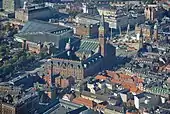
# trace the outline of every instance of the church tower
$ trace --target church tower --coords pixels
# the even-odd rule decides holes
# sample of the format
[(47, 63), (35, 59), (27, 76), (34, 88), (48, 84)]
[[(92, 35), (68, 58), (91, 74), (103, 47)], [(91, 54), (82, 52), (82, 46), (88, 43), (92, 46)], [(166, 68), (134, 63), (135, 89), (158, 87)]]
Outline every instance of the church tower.
[(107, 41), (105, 34), (106, 30), (105, 32), (105, 24), (104, 15), (101, 16), (99, 31), (99, 38), (100, 48), (100, 52), (103, 57), (107, 55), (107, 50), (106, 49), (107, 45), (106, 44), (106, 39)]

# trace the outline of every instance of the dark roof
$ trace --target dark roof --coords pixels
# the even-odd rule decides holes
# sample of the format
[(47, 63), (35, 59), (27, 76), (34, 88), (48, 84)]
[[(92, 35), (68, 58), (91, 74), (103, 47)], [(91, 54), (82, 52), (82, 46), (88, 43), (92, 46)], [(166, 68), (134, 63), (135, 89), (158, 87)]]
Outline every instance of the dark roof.
[[(26, 34), (22, 33), (18, 34), (14, 37), (24, 40), (26, 40), (36, 43), (42, 42), (41, 43), (47, 42), (51, 42), (54, 43), (57, 47), (58, 48), (59, 48), (59, 44), (60, 40), (65, 38), (67, 37), (60, 37), (60, 35), (58, 35), (50, 33), (36, 32), (38, 33), (24, 33)], [(67, 32), (63, 33), (64, 34)]]
[(42, 7), (40, 8), (36, 8), (28, 9), (29, 14), (30, 13), (37, 12), (45, 10), (52, 10), (48, 7)]
[(119, 92), (125, 94), (129, 93), (129, 90), (127, 89), (122, 89), (124, 90), (120, 90)]
[(146, 96), (142, 93), (141, 94), (137, 94), (136, 97), (138, 98), (142, 98)]
[(31, 32), (53, 32), (62, 30), (66, 29), (70, 29), (69, 28), (62, 26), (50, 23), (44, 21), (36, 20), (30, 20), (32, 21), (28, 21), (24, 26), (20, 32), (22, 33)]
[(67, 113), (72, 114), (78, 114), (88, 109), (84, 106), (79, 104), (72, 103), (74, 102), (65, 101), (61, 99), (58, 100), (60, 101), (56, 104), (50, 107), (48, 106), (49, 107), (47, 111), (46, 109), (45, 113), (44, 111), (43, 114), (50, 114), (48, 113), (53, 114), (69, 114)]
[(81, 107), (77, 109), (70, 111), (69, 114), (79, 114), (84, 111), (87, 110), (88, 110), (88, 108), (84, 106), (82, 107)]

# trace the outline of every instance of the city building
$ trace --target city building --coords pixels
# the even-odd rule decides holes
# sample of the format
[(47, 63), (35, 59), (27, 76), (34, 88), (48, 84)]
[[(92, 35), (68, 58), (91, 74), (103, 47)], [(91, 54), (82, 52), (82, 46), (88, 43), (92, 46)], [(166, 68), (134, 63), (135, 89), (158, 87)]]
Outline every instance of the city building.
[(34, 19), (43, 20), (48, 20), (55, 17), (57, 13), (57, 10), (54, 9), (50, 7), (45, 6), (45, 4), (27, 5), (28, 4), (27, 2), (25, 3), (24, 4), (23, 8), (20, 8), (15, 11), (15, 19), (19, 21), (26, 22)]
[(2, 8), (6, 11), (14, 13), (16, 9), (20, 8), (21, 6), (21, 1), (19, 0), (2, 0)]
[[(98, 9), (100, 15), (104, 14), (105, 16), (105, 21), (109, 23), (109, 27), (115, 29), (117, 29), (118, 31), (119, 28), (124, 29), (126, 29), (128, 25), (128, 23), (131, 27), (135, 26), (136, 23), (140, 24), (144, 23), (145, 19), (144, 13), (141, 13), (135, 12), (135, 8), (134, 10), (132, 9), (129, 11), (127, 11), (126, 7), (122, 6), (113, 6), (105, 5), (107, 6), (103, 5), (105, 6), (99, 6)], [(124, 21), (125, 20), (127, 21)]]
[(42, 49), (43, 50), (47, 50), (47, 52), (51, 52), (53, 49), (53, 47), (55, 47), (60, 50), (64, 49), (65, 48), (64, 46), (68, 38), (72, 37), (73, 31), (69, 28), (62, 26), (50, 23), (44, 21), (36, 20), (32, 20), (27, 22), (19, 33), (15, 35), (15, 39), (19, 42), (21, 42), (24, 49), (37, 53), (40, 53)]
[(83, 13), (86, 13), (92, 15), (98, 15), (98, 13), (97, 8), (95, 4), (87, 3), (82, 3), (82, 8), (83, 6), (82, 10), (83, 8)]
[[(75, 34), (83, 38), (96, 38), (100, 37), (98, 36), (99, 32), (99, 21), (97, 20), (93, 20), (91, 19), (90, 21), (90, 18), (91, 16), (87, 14), (80, 14), (76, 16), (77, 24), (76, 28), (76, 32)], [(109, 24), (107, 23), (104, 24), (105, 28), (105, 34), (107, 35), (106, 37), (110, 35), (108, 35), (109, 31)]]
[(69, 77), (72, 76), (75, 80), (79, 80), (83, 79), (88, 76), (91, 76), (100, 71), (103, 69), (105, 69), (110, 68), (108, 67), (113, 65), (109, 63), (112, 61), (114, 61), (115, 57), (115, 47), (110, 44), (108, 39), (106, 39), (105, 34), (104, 19), (102, 18), (99, 29), (99, 36), (98, 40), (96, 39), (83, 39), (77, 42), (70, 44), (72, 41), (69, 40), (67, 44), (65, 46), (65, 51), (61, 53), (56, 56), (52, 57), (51, 60), (53, 64), (51, 64), (51, 62), (48, 63), (46, 68), (44, 69), (51, 69), (51, 67), (53, 67), (53, 71), (49, 71), (52, 72), (47, 74), (54, 74), (52, 75), (58, 74), (65, 77)]
[[(98, 16), (94, 16), (87, 14), (79, 14), (75, 17), (76, 27), (76, 32), (75, 34), (83, 38), (96, 38), (100, 37), (98, 36), (99, 32), (99, 24), (100, 20), (97, 18), (101, 18)], [(106, 31), (105, 29), (105, 34), (107, 35), (106, 37), (110, 35), (108, 35), (109, 31), (109, 24), (105, 22), (105, 26), (104, 24)]]
[(34, 111), (38, 109), (39, 97), (37, 93), (33, 91), (32, 92), (28, 92), (24, 93), (22, 92), (23, 90), (21, 88), (17, 87), (14, 86), (9, 84), (10, 83), (1, 83), (0, 86), (1, 90), (0, 105), (0, 110), (1, 114), (27, 114), (34, 113)]

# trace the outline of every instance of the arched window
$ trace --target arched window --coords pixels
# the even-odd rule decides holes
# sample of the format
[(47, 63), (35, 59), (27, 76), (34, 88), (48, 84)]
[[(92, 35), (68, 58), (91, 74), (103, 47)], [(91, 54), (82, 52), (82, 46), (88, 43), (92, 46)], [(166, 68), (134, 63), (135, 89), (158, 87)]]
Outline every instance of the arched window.
[(80, 65), (78, 65), (78, 69), (80, 69)]
[(72, 67), (70, 68), (73, 68), (73, 64), (69, 65)]

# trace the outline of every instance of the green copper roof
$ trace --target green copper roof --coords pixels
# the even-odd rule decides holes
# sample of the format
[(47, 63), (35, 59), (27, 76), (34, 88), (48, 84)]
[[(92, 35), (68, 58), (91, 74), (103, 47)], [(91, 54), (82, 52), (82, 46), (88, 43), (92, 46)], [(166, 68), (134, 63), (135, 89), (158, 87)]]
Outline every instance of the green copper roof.
[(78, 50), (85, 50), (87, 53), (87, 51), (91, 51), (95, 52), (99, 46), (99, 42), (98, 41), (90, 40), (81, 40), (80, 49)]
[(151, 90), (151, 92), (158, 94), (164, 95), (169, 94), (170, 94), (170, 90), (169, 90), (165, 88), (157, 87), (153, 87), (149, 90)]

